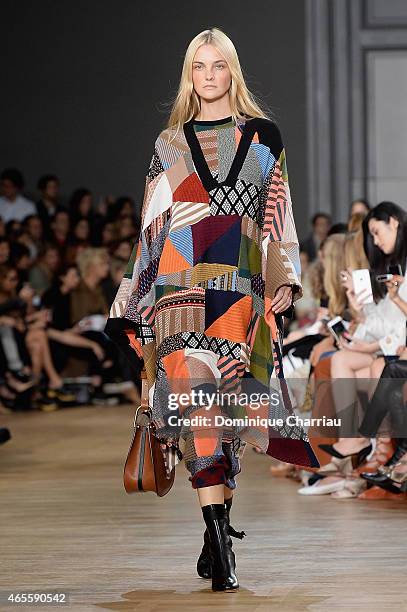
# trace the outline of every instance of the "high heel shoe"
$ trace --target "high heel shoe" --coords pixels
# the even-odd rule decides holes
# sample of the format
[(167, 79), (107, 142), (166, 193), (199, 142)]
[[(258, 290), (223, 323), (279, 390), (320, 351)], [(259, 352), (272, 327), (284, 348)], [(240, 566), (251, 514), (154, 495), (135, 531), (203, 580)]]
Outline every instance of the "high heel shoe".
[(375, 450), (367, 462), (363, 465), (358, 467), (356, 470), (359, 475), (361, 472), (368, 473), (374, 473), (378, 471), (382, 472), (385, 467), (391, 459), (394, 453), (394, 448), (390, 438), (377, 438), (376, 443)]
[[(204, 543), (199, 557), (197, 563), (197, 572), (200, 577), (206, 579), (210, 579), (212, 576), (210, 554), (210, 542), (208, 529), (206, 529), (204, 533)], [(225, 504), (227, 513), (229, 535), (236, 538), (241, 539), (246, 535), (244, 531), (238, 532), (230, 525), (230, 511), (233, 500), (233, 496), (225, 500)]]
[(209, 534), (212, 586), (212, 591), (229, 591), (238, 589), (239, 585), (235, 570), (235, 555), (232, 549), (232, 543), (228, 528), (228, 518), (225, 504), (211, 504), (202, 507), (202, 513)]
[(403, 440), (397, 447), (393, 454), (387, 461), (385, 464), (378, 467), (377, 471), (373, 472), (364, 472), (360, 473), (361, 477), (366, 480), (370, 483), (374, 485), (378, 484), (385, 482), (389, 478), (394, 467), (406, 453), (407, 449), (407, 443)]
[(317, 470), (317, 473), (323, 475), (327, 476), (332, 475), (341, 475), (345, 476), (349, 475), (352, 471), (352, 464), (351, 457), (346, 457), (342, 459), (338, 459), (337, 457), (333, 457), (329, 463), (322, 466)]
[(360, 452), (344, 455), (338, 451), (330, 444), (318, 444), (319, 448), (334, 457), (340, 459), (344, 459), (350, 457), (352, 462), (352, 467), (354, 469), (361, 465), (366, 459), (372, 450), (372, 444), (370, 444), (359, 451)]
[(398, 484), (402, 485), (400, 488), (401, 491), (405, 491), (407, 488), (407, 471), (401, 471), (396, 469), (402, 465), (407, 465), (407, 460), (400, 460), (394, 467), (389, 477), (389, 479)]

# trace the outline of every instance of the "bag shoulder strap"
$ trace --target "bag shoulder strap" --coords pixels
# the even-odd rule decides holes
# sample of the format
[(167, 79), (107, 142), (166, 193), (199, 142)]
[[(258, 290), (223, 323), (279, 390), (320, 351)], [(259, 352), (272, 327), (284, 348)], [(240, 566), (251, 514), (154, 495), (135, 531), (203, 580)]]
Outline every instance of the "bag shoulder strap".
[(148, 385), (146, 370), (144, 368), (141, 372), (141, 406), (146, 408), (149, 407)]

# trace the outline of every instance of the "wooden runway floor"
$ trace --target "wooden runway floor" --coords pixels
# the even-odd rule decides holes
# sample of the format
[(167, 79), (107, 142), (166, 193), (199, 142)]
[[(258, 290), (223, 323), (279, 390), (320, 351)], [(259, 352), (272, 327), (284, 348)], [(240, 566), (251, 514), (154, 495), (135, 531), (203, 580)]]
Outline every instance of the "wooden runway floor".
[[(122, 465), (129, 443), (132, 409), (124, 406), (70, 409), (49, 414), (37, 413), (1, 416), (1, 425), (10, 427), (14, 439), (0, 447), (0, 540), (1, 550), (0, 591), (67, 591), (70, 596), (70, 605), (58, 608), (78, 611), (103, 610), (162, 612), (232, 610), (260, 612), (335, 611), (407, 611), (406, 575), (407, 559), (406, 504), (394, 502), (335, 501), (328, 496), (305, 498), (296, 493), (298, 484), (286, 479), (272, 479), (269, 474), (270, 459), (247, 450), (243, 460), (243, 473), (238, 477), (239, 489), (232, 511), (234, 528), (248, 533), (243, 541), (233, 540), (241, 589), (234, 593), (213, 594), (209, 583), (196, 577), (195, 562), (200, 550), (203, 528), (200, 511), (183, 465), (179, 466), (175, 486), (163, 500), (151, 494), (127, 496), (122, 487)], [(53, 610), (53, 606), (23, 607), (3, 604), (0, 610)]]

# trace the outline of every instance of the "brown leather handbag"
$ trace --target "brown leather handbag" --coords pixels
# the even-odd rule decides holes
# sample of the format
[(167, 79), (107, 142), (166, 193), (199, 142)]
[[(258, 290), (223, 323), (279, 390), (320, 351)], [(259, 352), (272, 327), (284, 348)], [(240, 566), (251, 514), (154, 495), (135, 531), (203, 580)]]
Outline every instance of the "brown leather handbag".
[(159, 439), (155, 436), (155, 428), (152, 422), (152, 412), (148, 402), (148, 386), (145, 370), (141, 374), (142, 381), (141, 404), (136, 410), (133, 425), (133, 436), (124, 468), (124, 486), (127, 493), (152, 491), (161, 497), (167, 494), (173, 485), (175, 474), (175, 466), (168, 475)]

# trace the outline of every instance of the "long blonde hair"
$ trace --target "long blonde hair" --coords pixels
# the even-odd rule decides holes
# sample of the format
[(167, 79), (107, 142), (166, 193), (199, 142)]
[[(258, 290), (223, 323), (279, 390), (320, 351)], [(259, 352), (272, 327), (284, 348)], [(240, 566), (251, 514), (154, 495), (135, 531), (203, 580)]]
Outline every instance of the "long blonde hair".
[(357, 231), (347, 234), (344, 246), (345, 269), (349, 268), (353, 270), (370, 267), (364, 250), (363, 241), (363, 231), (361, 226)]
[(185, 55), (178, 92), (175, 98), (169, 118), (167, 128), (175, 131), (174, 138), (183, 125), (196, 116), (200, 110), (200, 98), (193, 88), (192, 69), (194, 56), (199, 47), (205, 44), (210, 44), (217, 48), (226, 61), (231, 73), (231, 83), (229, 91), (229, 95), (232, 119), (236, 122), (245, 116), (266, 118), (267, 115), (248, 88), (245, 82), (236, 49), (232, 41), (224, 32), (217, 28), (212, 28), (203, 31), (193, 38), (189, 44)]
[(323, 267), (324, 271), (323, 280), (325, 290), (329, 298), (328, 308), (331, 316), (338, 315), (342, 315), (346, 307), (347, 302), (345, 290), (340, 281), (340, 271), (344, 269), (344, 252), (345, 234), (333, 234), (325, 240), (323, 247)]

